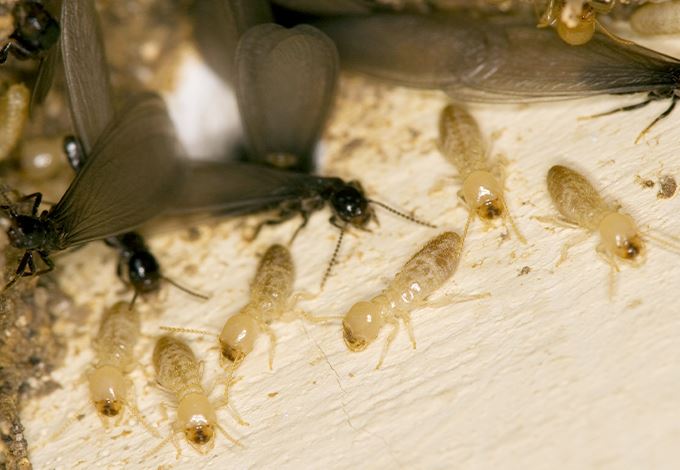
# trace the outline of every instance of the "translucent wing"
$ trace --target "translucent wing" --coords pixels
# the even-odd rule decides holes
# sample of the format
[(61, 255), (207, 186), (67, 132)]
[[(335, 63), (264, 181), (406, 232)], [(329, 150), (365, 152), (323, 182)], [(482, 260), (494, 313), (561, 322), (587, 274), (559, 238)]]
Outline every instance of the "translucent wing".
[(501, 99), (515, 101), (569, 98), (606, 93), (610, 94), (663, 91), (677, 87), (677, 74), (680, 69), (680, 62), (674, 58), (634, 44), (624, 44), (598, 32), (591, 41), (581, 46), (566, 46), (554, 31), (536, 28), (535, 26), (514, 22), (486, 29), (485, 59), (473, 68), (466, 67), (459, 83), (446, 89), (452, 95), (471, 100), (494, 101)]
[(65, 246), (115, 235), (132, 229), (165, 211), (177, 193), (182, 177), (181, 151), (175, 135), (174, 129), (161, 96), (148, 93), (131, 102), (104, 131), (89, 156), (62, 198), (50, 212), (49, 218), (62, 228), (64, 235), (63, 242)]
[(233, 64), (234, 56), (238, 40), (245, 31), (255, 25), (272, 21), (270, 6), (266, 0), (201, 0), (193, 4), (194, 35), (199, 46), (201, 53), (210, 67), (221, 77), (228, 82), (232, 82)]
[[(236, 55), (236, 86), (238, 102), (243, 124), (251, 150), (251, 159), (281, 167), (309, 171), (313, 168), (312, 154), (320, 133), (325, 125), (335, 92), (339, 68), (337, 52), (333, 43), (327, 36), (314, 27), (302, 25), (289, 29), (273, 24), (257, 25), (247, 31), (239, 43)], [(273, 156), (282, 154), (294, 157), (278, 159)]]
[(62, 30), (61, 45), (66, 85), (73, 124), (87, 155), (92, 150), (97, 140), (114, 116), (114, 110), (107, 62), (99, 23), (93, 0), (68, 0), (63, 3), (61, 16)]
[(53, 84), (55, 72), (58, 66), (61, 57), (60, 52), (60, 44), (56, 43), (48, 52), (46, 56), (41, 59), (38, 70), (36, 80), (33, 86), (30, 103), (30, 112), (32, 116), (35, 107), (43, 103), (49, 92)]
[(264, 167), (260, 165), (222, 161), (187, 161), (184, 182), (170, 213), (177, 214), (200, 211), (233, 215), (257, 212), (274, 208), (287, 201), (297, 200), (314, 194), (325, 179), (321, 177)]
[(665, 90), (675, 86), (678, 64), (676, 59), (636, 45), (626, 45), (599, 33), (584, 46), (567, 47), (552, 30), (535, 28), (535, 21), (520, 17), (480, 17), (461, 12), (435, 15), (393, 15), (385, 14), (324, 20), (315, 24), (336, 42), (343, 64), (362, 72), (410, 86), (443, 89), (460, 99), (490, 101), (517, 101), (559, 99), (597, 94)]

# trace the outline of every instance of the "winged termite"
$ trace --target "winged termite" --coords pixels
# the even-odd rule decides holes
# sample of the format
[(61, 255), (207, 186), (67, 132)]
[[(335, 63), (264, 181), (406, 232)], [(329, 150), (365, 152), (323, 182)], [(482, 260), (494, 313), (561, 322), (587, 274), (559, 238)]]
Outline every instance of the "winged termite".
[[(33, 200), (31, 214), (19, 213), (4, 189), (2, 194), (8, 204), (1, 206), (12, 222), (7, 233), (11, 245), (25, 251), (14, 276), (6, 287), (14, 283), (20, 277), (42, 274), (53, 269), (54, 265), (49, 257), (50, 253), (63, 250), (89, 241), (111, 237), (139, 226), (165, 211), (173, 199), (173, 189), (179, 184), (183, 171), (173, 126), (162, 98), (154, 94), (144, 94), (129, 103), (103, 131), (84, 165), (59, 201), (54, 206), (37, 215), (43, 195), (36, 193), (26, 196), (22, 201)], [(38, 255), (47, 266), (43, 269), (37, 270), (33, 254)]]
[(481, 17), (460, 11), (447, 14), (419, 15), (396, 15), (384, 14), (326, 19), (313, 23), (334, 40), (340, 55), (342, 65), (373, 76), (408, 86), (442, 89), (460, 101), (511, 103), (570, 99), (607, 94), (647, 93), (647, 98), (639, 104), (618, 109), (612, 112), (636, 109), (656, 100), (671, 99), (670, 107), (641, 132), (640, 137), (661, 119), (669, 114), (675, 105), (680, 87), (680, 60), (632, 43), (623, 43), (602, 33), (595, 33), (591, 40), (578, 48), (566, 47), (553, 32), (535, 27), (533, 20), (524, 16), (503, 16)]
[[(73, 170), (79, 171), (83, 168), (107, 125), (116, 116), (110, 82), (108, 65), (97, 15), (93, 2), (86, 0), (75, 0), (64, 3), (61, 17), (63, 28), (61, 43), (65, 80), (72, 119), (78, 138), (66, 138), (65, 150)], [(158, 291), (161, 281), (165, 280), (186, 292), (203, 298), (162, 275), (160, 265), (149, 249), (141, 235), (130, 232), (106, 240), (107, 244), (117, 249), (120, 253), (117, 272), (120, 278), (131, 285), (135, 292), (133, 302), (139, 294), (145, 294)]]

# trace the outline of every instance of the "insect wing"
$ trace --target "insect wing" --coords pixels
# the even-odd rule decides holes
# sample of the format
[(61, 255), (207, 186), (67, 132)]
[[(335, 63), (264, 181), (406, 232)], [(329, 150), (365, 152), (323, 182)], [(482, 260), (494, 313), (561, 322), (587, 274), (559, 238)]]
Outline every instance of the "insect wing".
[(317, 189), (324, 179), (306, 174), (269, 168), (254, 164), (223, 161), (187, 161), (183, 187), (170, 212), (175, 214), (201, 211), (233, 215), (255, 212), (275, 208), (286, 202), (306, 197)]
[(537, 28), (531, 25), (515, 23), (486, 28), (485, 60), (465, 69), (457, 86), (446, 88), (450, 95), (464, 99), (486, 101), (519, 101), (570, 98), (606, 93), (611, 94), (662, 91), (675, 86), (675, 77), (680, 65), (678, 60), (635, 44), (623, 44), (599, 32), (586, 44), (576, 47), (569, 47), (551, 30)]
[(342, 66), (364, 73), (404, 85), (422, 88), (440, 88), (460, 81), (461, 68), (473, 67), (483, 60), (485, 51), (484, 29), (479, 29), (460, 16), (394, 14), (385, 13), (365, 16), (341, 17), (321, 20), (313, 23), (334, 41), (339, 51)]
[[(309, 171), (313, 168), (312, 156), (315, 145), (325, 124), (334, 98), (339, 68), (337, 51), (331, 40), (316, 28), (303, 24), (290, 30), (271, 23), (251, 28), (242, 38), (236, 52), (236, 79), (237, 97), (244, 128), (251, 148), (251, 159), (285, 168)], [(277, 161), (275, 155), (288, 155), (294, 157), (286, 161)]]
[(148, 93), (130, 103), (107, 128), (97, 142), (84, 166), (78, 173), (60, 201), (51, 211), (49, 217), (63, 229), (65, 246), (110, 236), (131, 230), (165, 211), (172, 202), (182, 178), (181, 150), (164, 102), (160, 96)]
[(76, 132), (83, 145), (86, 154), (89, 155), (101, 134), (114, 117), (114, 109), (108, 67), (98, 17), (93, 0), (69, 0), (64, 2), (61, 15), (62, 29), (61, 45), (67, 91), (73, 124)]
[(232, 81), (234, 55), (239, 38), (246, 30), (255, 25), (272, 21), (270, 6), (266, 0), (202, 0), (195, 2), (193, 9), (194, 32), (199, 48), (207, 63), (221, 77), (228, 82)]

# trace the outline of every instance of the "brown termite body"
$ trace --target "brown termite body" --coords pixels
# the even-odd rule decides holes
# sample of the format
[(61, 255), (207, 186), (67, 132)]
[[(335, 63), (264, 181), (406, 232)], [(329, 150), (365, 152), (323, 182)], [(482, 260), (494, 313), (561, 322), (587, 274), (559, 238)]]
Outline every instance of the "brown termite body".
[(0, 96), (0, 160), (5, 159), (19, 142), (22, 136), (24, 127), (28, 117), (29, 104), (30, 100), (30, 92), (25, 85), (20, 83), (10, 85)]
[(469, 215), (464, 232), (463, 239), (465, 239), (470, 225), (475, 216), (487, 223), (498, 218), (502, 218), (504, 222), (509, 222), (518, 239), (523, 243), (527, 242), (516, 226), (508, 210), (504, 195), (504, 172), (499, 164), (494, 167), (489, 163), (488, 154), (478, 125), (474, 118), (462, 107), (454, 105), (448, 105), (442, 111), (439, 123), (439, 148), (443, 156), (456, 167), (462, 187), (458, 194), (459, 198), (468, 206)]
[[(282, 245), (276, 244), (269, 247), (261, 259), (250, 287), (250, 298), (248, 303), (237, 313), (228, 319), (218, 337), (221, 360), (232, 364), (232, 373), (253, 349), (257, 339), (263, 331), (270, 337), (269, 368), (273, 367), (276, 337), (270, 326), (274, 321), (287, 321), (298, 318), (312, 322), (324, 322), (330, 318), (324, 317), (317, 317), (295, 307), (299, 299), (312, 296), (304, 293), (293, 294), (295, 275), (295, 267), (289, 250)], [(169, 327), (161, 327), (170, 331), (206, 334), (212, 333), (192, 329)]]
[[(583, 241), (596, 231), (600, 236), (600, 242), (597, 247), (597, 253), (611, 266), (610, 295), (613, 294), (615, 275), (619, 270), (617, 260), (621, 260), (637, 267), (644, 262), (646, 252), (644, 235), (631, 216), (621, 212), (618, 206), (607, 203), (585, 177), (573, 170), (564, 166), (557, 165), (550, 168), (547, 177), (548, 190), (552, 200), (564, 219), (556, 221), (560, 224), (585, 229), (586, 233), (565, 244), (557, 264), (561, 264), (567, 257), (569, 248)], [(673, 251), (678, 250), (671, 243), (645, 232), (645, 237)]]
[(649, 35), (674, 34), (680, 33), (680, 1), (676, 0), (663, 3), (648, 3), (639, 7), (630, 17), (630, 22), (633, 29), (640, 34)]
[(202, 376), (202, 366), (196, 358), (190, 347), (182, 341), (169, 335), (165, 335), (158, 338), (153, 353), (153, 363), (155, 370), (158, 384), (176, 397), (177, 405), (177, 415), (170, 434), (152, 453), (159, 449), (169, 441), (173, 442), (179, 457), (180, 448), (175, 439), (175, 433), (183, 433), (190, 445), (200, 453), (205, 454), (211, 450), (214, 446), (216, 431), (220, 431), (230, 440), (238, 445), (239, 443), (224, 430), (217, 421), (216, 410), (220, 405), (211, 403), (209, 395), (201, 384)]
[[(411, 325), (410, 314), (413, 310), (427, 305), (427, 298), (438, 289), (454, 274), (460, 259), (463, 240), (456, 232), (445, 232), (432, 239), (408, 261), (381, 293), (369, 300), (355, 303), (343, 318), (342, 324), (344, 341), (350, 351), (357, 352), (362, 351), (376, 340), (382, 327), (389, 324), (393, 327), (385, 343), (376, 370), (382, 365), (387, 353), (399, 330), (400, 320), (404, 323), (414, 350), (416, 346), (414, 333)], [(478, 295), (459, 300), (463, 301), (482, 297)]]

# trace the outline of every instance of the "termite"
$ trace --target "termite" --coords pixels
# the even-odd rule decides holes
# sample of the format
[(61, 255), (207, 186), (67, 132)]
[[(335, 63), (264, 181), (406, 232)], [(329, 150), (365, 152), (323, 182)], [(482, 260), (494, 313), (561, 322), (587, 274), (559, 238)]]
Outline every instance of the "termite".
[(462, 107), (448, 104), (442, 111), (439, 124), (439, 148), (444, 157), (452, 163), (458, 170), (458, 176), (462, 183), (462, 188), (458, 193), (459, 198), (468, 206), (469, 214), (462, 239), (465, 239), (470, 225), (475, 216), (488, 223), (495, 219), (500, 218), (509, 223), (520, 242), (527, 243), (525, 238), (518, 229), (507, 208), (504, 196), (504, 173), (500, 164), (493, 168), (488, 159), (488, 152), (486, 148), (478, 125), (474, 118)]
[(27, 87), (20, 83), (16, 83), (9, 86), (0, 96), (0, 160), (4, 160), (16, 146), (22, 137), (24, 127), (28, 117), (28, 113), (30, 98), (30, 93)]
[(207, 454), (214, 446), (216, 431), (220, 431), (224, 436), (235, 444), (240, 445), (238, 441), (226, 432), (217, 421), (216, 410), (221, 404), (212, 403), (209, 398), (209, 394), (202, 385), (202, 364), (198, 362), (191, 348), (181, 340), (168, 335), (158, 337), (153, 353), (153, 363), (156, 373), (158, 383), (161, 387), (174, 395), (177, 402), (176, 420), (168, 437), (149, 453), (154, 454), (170, 440), (180, 456), (181, 450), (175, 438), (175, 433), (183, 433), (189, 444), (201, 454)]
[[(253, 349), (256, 340), (263, 331), (270, 338), (269, 359), (269, 368), (272, 370), (276, 343), (276, 336), (270, 326), (275, 321), (284, 321), (299, 318), (312, 322), (323, 322), (329, 320), (329, 317), (317, 317), (294, 307), (302, 297), (311, 297), (311, 294), (302, 293), (292, 294), (295, 277), (295, 267), (289, 250), (282, 245), (274, 244), (266, 251), (260, 262), (250, 288), (250, 300), (239, 312), (229, 318), (217, 338), (223, 364), (230, 363), (232, 374)], [(171, 327), (160, 327), (169, 331), (213, 335), (212, 333), (194, 329)]]
[(550, 168), (547, 177), (548, 190), (552, 200), (563, 218), (555, 220), (543, 217), (537, 218), (569, 227), (583, 229), (587, 232), (563, 245), (557, 265), (561, 264), (567, 257), (569, 249), (583, 241), (597, 231), (600, 236), (600, 242), (597, 247), (597, 253), (610, 265), (610, 297), (614, 292), (615, 274), (620, 270), (616, 259), (629, 263), (635, 267), (640, 266), (645, 260), (645, 237), (672, 251), (678, 250), (673, 244), (649, 233), (643, 234), (631, 216), (620, 211), (620, 207), (606, 202), (592, 185), (585, 177), (573, 170), (564, 166), (557, 165)]
[(673, 0), (665, 3), (648, 3), (639, 7), (630, 17), (630, 22), (633, 29), (638, 33), (648, 35), (675, 34), (680, 33), (680, 1)]
[[(408, 261), (381, 293), (367, 301), (361, 301), (353, 305), (344, 317), (342, 323), (344, 341), (350, 351), (356, 352), (363, 351), (370, 344), (376, 340), (382, 327), (389, 323), (393, 328), (386, 340), (376, 369), (380, 368), (399, 330), (400, 320), (405, 324), (413, 349), (417, 348), (410, 315), (413, 310), (427, 305), (429, 296), (441, 287), (454, 273), (459, 263), (463, 241), (456, 232), (444, 232), (432, 239)], [(460, 299), (454, 301), (465, 301), (483, 297), (487, 294), (483, 294)]]
[(23, 60), (41, 57), (58, 41), (60, 30), (59, 23), (40, 2), (33, 0), (20, 0), (15, 3), (12, 12), (15, 24), (15, 28), (13, 32), (0, 48), (0, 64), (5, 63), (10, 53), (18, 59)]
[[(104, 427), (108, 427), (112, 418), (116, 418), (118, 424), (122, 418), (126, 407), (137, 420), (154, 436), (160, 438), (159, 432), (149, 425), (135, 404), (133, 383), (128, 376), (137, 363), (134, 353), (134, 349), (141, 333), (141, 324), (139, 314), (136, 310), (128, 308), (127, 302), (118, 302), (105, 311), (97, 334), (93, 342), (95, 358), (92, 368), (84, 374), (89, 387), (90, 399), (96, 410)], [(57, 437), (63, 433), (65, 429), (75, 422), (75, 418), (67, 421), (52, 437)]]

